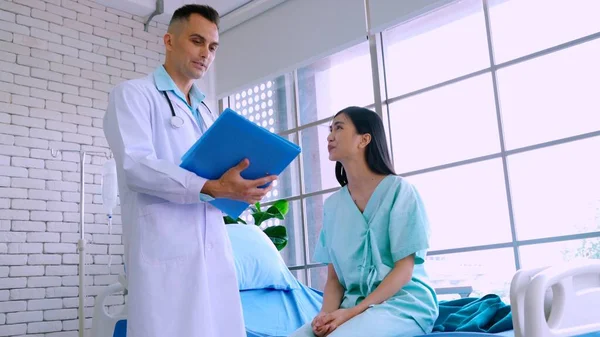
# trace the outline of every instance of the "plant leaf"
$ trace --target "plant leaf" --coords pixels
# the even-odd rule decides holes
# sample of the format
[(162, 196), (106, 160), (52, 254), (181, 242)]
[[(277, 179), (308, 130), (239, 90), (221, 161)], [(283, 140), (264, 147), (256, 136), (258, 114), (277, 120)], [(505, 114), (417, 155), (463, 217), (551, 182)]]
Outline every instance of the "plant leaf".
[(225, 216), (223, 217), (225, 224), (235, 224), (240, 223), (247, 224), (243, 219), (239, 218), (236, 220), (229, 216)]
[(288, 213), (289, 209), (289, 204), (287, 200), (278, 200), (272, 205), (268, 208), (266, 212), (278, 219), (283, 220), (286, 214)]
[(260, 202), (256, 202), (255, 207), (257, 212), (261, 212)]
[(285, 226), (278, 225), (280, 226), (274, 226), (268, 227), (263, 231), (271, 240), (279, 251), (283, 249), (287, 245), (288, 241), (287, 230)]
[(279, 251), (280, 251), (287, 246), (288, 241), (287, 239), (275, 238), (270, 238), (273, 243), (277, 249)]
[(274, 214), (278, 214), (285, 215), (288, 213), (289, 209), (289, 204), (288, 200), (282, 199), (278, 200), (272, 205), (267, 209), (267, 212)]
[(279, 225), (277, 226), (272, 226), (265, 228), (263, 232), (269, 236), (272, 237), (278, 237), (287, 238), (287, 230), (285, 226)]
[(254, 219), (254, 224), (257, 226), (259, 226), (265, 221), (275, 217), (275, 216), (269, 213), (265, 212), (255, 212), (257, 213), (253, 213), (252, 215)]
[(238, 222), (231, 217), (229, 216), (225, 216), (223, 217), (225, 224), (234, 224)]

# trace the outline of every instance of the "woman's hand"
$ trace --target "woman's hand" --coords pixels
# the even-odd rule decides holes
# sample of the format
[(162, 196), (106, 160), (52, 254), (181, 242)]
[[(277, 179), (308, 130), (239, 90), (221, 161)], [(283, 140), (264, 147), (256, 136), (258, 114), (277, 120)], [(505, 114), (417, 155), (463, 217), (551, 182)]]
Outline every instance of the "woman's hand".
[(352, 309), (338, 309), (330, 313), (323, 315), (318, 322), (322, 324), (318, 326), (320, 328), (319, 331), (324, 331), (324, 335), (317, 335), (315, 328), (315, 334), (319, 337), (326, 336), (332, 332), (340, 326), (349, 320), (357, 315), (357, 311)]
[(318, 337), (324, 337), (328, 332), (327, 325), (325, 325), (323, 319), (328, 313), (324, 312), (320, 312), (313, 320), (311, 324), (313, 331), (314, 334)]

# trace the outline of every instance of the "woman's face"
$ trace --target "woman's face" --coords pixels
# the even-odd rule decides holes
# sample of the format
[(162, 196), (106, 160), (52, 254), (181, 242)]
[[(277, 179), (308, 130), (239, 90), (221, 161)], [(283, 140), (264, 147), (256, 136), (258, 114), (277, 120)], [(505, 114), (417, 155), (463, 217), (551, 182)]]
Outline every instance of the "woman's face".
[(330, 133), (327, 138), (328, 144), (329, 159), (332, 161), (338, 161), (342, 162), (363, 155), (364, 150), (368, 142), (364, 140), (368, 135), (359, 135), (354, 125), (350, 119), (343, 113), (335, 117), (330, 126)]

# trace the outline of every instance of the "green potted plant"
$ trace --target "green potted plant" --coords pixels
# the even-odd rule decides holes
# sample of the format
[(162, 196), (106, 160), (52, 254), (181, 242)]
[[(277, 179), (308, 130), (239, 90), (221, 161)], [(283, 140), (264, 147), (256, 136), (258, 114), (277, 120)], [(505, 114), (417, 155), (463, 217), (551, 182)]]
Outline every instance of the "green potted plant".
[[(259, 226), (265, 221), (272, 219), (276, 219), (283, 220), (288, 212), (289, 210), (289, 201), (281, 199), (276, 201), (264, 211), (261, 207), (260, 202), (258, 202), (251, 208), (254, 225)], [(280, 251), (287, 245), (288, 239), (286, 227), (282, 225), (266, 227), (263, 231), (271, 240), (274, 244), (276, 248)], [(229, 216), (224, 216), (224, 220), (226, 224), (233, 224), (240, 223), (247, 224), (242, 218), (234, 219)]]

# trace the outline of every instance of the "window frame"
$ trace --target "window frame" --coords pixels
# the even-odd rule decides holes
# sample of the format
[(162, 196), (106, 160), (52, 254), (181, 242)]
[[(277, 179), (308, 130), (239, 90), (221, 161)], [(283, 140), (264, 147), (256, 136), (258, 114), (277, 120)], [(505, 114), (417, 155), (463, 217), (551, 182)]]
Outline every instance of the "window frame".
[[(595, 33), (496, 64), (491, 28), (489, 0), (477, 0), (482, 2), (490, 63), (488, 67), (394, 97), (387, 97), (386, 75), (386, 62), (383, 43), (384, 32), (370, 35), (367, 38), (371, 60), (371, 69), (373, 76), (374, 103), (365, 107), (376, 111), (383, 118), (393, 163), (393, 132), (389, 106), (393, 103), (416, 95), (431, 91), (484, 74), (491, 74), (500, 150), (494, 153), (408, 172), (399, 172), (400, 176), (407, 177), (499, 158), (502, 162), (502, 169), (506, 192), (506, 205), (508, 209), (511, 237), (510, 241), (492, 244), (468, 246), (450, 249), (430, 250), (427, 257), (435, 258), (445, 255), (508, 248), (513, 252), (515, 270), (521, 269), (521, 257), (520, 248), (550, 243), (555, 243), (576, 240), (600, 238), (600, 230), (582, 233), (522, 240), (518, 240), (515, 222), (513, 201), (508, 158), (513, 155), (600, 136), (599, 130), (512, 149), (506, 149), (502, 120), (501, 101), (499, 96), (497, 72), (502, 69), (588, 42), (600, 39), (600, 32)], [(284, 198), (290, 201), (300, 200), (302, 237), (300, 244), (304, 250), (304, 264), (300, 265), (288, 266), (290, 270), (297, 272), (301, 276), (300, 280), (311, 287), (311, 271), (326, 265), (319, 263), (311, 263), (307, 219), (306, 200), (311, 197), (328, 194), (337, 191), (338, 187), (305, 193), (304, 185), (305, 171), (302, 155), (297, 162), (298, 182), (300, 189), (300, 194)], [(300, 125), (301, 118), (299, 110), (298, 69), (291, 71), (292, 82), (290, 87), (295, 117), (294, 127), (287, 130), (283, 130), (277, 133), (285, 137), (292, 135), (300, 142), (302, 130), (317, 126), (332, 121), (332, 116)], [(230, 105), (229, 96), (218, 101), (220, 110)]]

